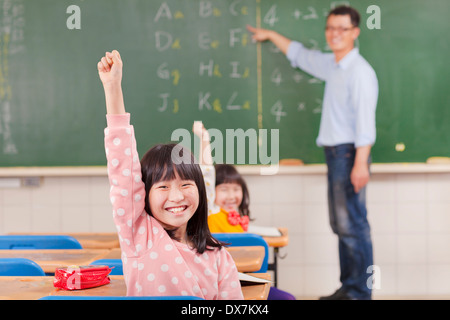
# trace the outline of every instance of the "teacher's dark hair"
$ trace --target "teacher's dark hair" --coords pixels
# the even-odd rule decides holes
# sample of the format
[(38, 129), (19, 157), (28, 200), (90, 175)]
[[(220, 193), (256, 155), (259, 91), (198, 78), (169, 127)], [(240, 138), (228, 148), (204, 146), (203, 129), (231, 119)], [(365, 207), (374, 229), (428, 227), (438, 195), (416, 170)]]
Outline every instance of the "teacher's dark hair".
[(360, 21), (360, 16), (359, 12), (355, 9), (349, 6), (341, 6), (337, 7), (330, 11), (327, 18), (332, 15), (349, 15), (351, 20), (352, 25), (355, 27), (359, 27)]

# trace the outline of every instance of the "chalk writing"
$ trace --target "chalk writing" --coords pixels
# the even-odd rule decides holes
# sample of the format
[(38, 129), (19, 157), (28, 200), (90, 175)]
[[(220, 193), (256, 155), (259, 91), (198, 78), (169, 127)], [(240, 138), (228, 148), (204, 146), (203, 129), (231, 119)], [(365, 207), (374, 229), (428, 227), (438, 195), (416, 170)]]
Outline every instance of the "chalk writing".
[[(168, 0), (156, 5), (157, 9), (151, 19), (153, 23), (154, 47), (161, 54), (154, 57), (160, 61), (155, 71), (160, 81), (166, 81), (164, 88), (158, 93), (159, 103), (156, 108), (160, 112), (168, 112), (177, 113), (193, 107), (191, 102), (188, 106), (181, 98), (180, 92), (187, 86), (193, 91), (192, 96), (197, 96), (196, 111), (203, 112), (214, 112), (218, 114), (229, 112), (240, 112), (251, 110), (252, 102), (239, 91), (246, 87), (241, 81), (250, 81), (253, 75), (252, 66), (237, 59), (238, 55), (232, 56), (233, 50), (243, 50), (249, 45), (249, 35), (243, 23), (234, 25), (226, 20), (249, 15), (247, 1), (239, 0), (220, 2), (202, 0), (193, 3), (188, 7), (176, 2)], [(188, 20), (208, 20), (228, 23), (224, 29), (213, 29), (206, 24), (194, 25), (192, 29), (185, 25), (178, 29), (175, 16)], [(191, 59), (188, 63), (191, 67), (187, 68), (184, 59), (184, 52), (195, 52), (200, 57), (197, 61)], [(227, 90), (219, 93), (209, 88), (210, 84), (213, 89), (226, 86)], [(225, 49), (231, 56), (224, 59), (223, 54)], [(195, 41), (190, 41), (186, 34), (192, 34)], [(202, 86), (208, 78), (208, 88)], [(177, 55), (179, 51), (179, 59), (171, 58)], [(170, 21), (169, 28), (166, 21)]]
[[(321, 114), (322, 110), (322, 100), (323, 90), (309, 90), (315, 87), (320, 88), (324, 81), (313, 76), (306, 72), (297, 69), (284, 67), (281, 63), (265, 66), (268, 76), (264, 78), (263, 88), (269, 86), (280, 92), (280, 94), (270, 108), (270, 115), (276, 124), (281, 124), (289, 119), (290, 114), (296, 112), (317, 115)], [(319, 2), (315, 5), (302, 4), (298, 2), (294, 3), (290, 2), (291, 6), (288, 10), (286, 6), (287, 1), (264, 6), (261, 15), (262, 27), (279, 31), (282, 33), (287, 24), (291, 24), (298, 25), (298, 31), (302, 30), (301, 36), (298, 40), (302, 42), (305, 47), (312, 50), (316, 50), (324, 52), (331, 52), (323, 34), (319, 39), (316, 35), (311, 37), (309, 30), (318, 30), (323, 30), (326, 18), (331, 10), (340, 5), (349, 5), (348, 1)], [(372, 5), (367, 8), (367, 13), (372, 14), (367, 21), (367, 26), (369, 30), (379, 28), (380, 24), (379, 11), (377, 6)], [(280, 50), (270, 41), (267, 45), (267, 52), (275, 57), (282, 54)], [(291, 88), (297, 88), (303, 92), (309, 92), (305, 101), (293, 102), (302, 94)], [(285, 93), (290, 91), (294, 92), (289, 98)], [(354, 46), (359, 47), (359, 43), (357, 39)], [(317, 34), (317, 31), (315, 31), (311, 34)], [(271, 96), (266, 100), (272, 100)], [(290, 12), (286, 16), (286, 12)]]
[(25, 22), (25, 8), (22, 1), (4, 0), (0, 9), (0, 97), (0, 134), (2, 138), (1, 143), (3, 154), (17, 154), (18, 150), (14, 142), (11, 130), (12, 117), (11, 112), (13, 94), (10, 81), (9, 58), (25, 50), (24, 40), (25, 40), (24, 32)]

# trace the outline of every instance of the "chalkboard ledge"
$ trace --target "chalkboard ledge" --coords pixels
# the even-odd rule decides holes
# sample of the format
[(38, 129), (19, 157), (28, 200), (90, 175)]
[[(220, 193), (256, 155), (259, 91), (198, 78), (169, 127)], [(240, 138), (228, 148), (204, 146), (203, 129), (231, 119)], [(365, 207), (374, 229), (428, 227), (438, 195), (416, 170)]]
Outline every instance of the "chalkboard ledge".
[[(0, 168), (0, 177), (31, 177), (36, 176), (40, 177), (59, 176), (63, 177), (84, 176), (107, 176), (107, 171), (106, 166), (81, 166), (79, 167), (4, 167)], [(376, 174), (416, 173), (450, 173), (450, 164), (403, 163), (375, 163), (371, 165), (371, 173)], [(286, 166), (272, 167), (271, 170), (267, 170), (269, 166), (251, 165), (236, 165), (239, 172), (244, 175), (260, 175), (265, 170), (280, 175), (326, 174), (327, 170), (325, 164), (309, 164), (298, 166)]]
[[(370, 168), (372, 174), (394, 174), (401, 173), (405, 174), (410, 173), (450, 173), (450, 164), (438, 164), (416, 163), (373, 163)], [(293, 175), (300, 174), (298, 175), (311, 174), (327, 174), (327, 169), (325, 164), (306, 164), (308, 165), (294, 166), (279, 166), (277, 173), (277, 175)], [(261, 175), (261, 168), (268, 168), (263, 166), (237, 166), (238, 171), (242, 174), (247, 175)]]
[(39, 176), (43, 177), (54, 176), (107, 176), (107, 170), (106, 166), (76, 166), (72, 167), (0, 167), (0, 177), (18, 177)]

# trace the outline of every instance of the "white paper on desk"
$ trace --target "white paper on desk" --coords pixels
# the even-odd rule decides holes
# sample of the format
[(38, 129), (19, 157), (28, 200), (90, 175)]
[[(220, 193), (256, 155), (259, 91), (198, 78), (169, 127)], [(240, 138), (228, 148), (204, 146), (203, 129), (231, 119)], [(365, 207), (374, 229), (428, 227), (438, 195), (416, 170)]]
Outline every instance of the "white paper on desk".
[(257, 283), (271, 283), (272, 281), (265, 279), (263, 279), (246, 274), (239, 272), (238, 273), (238, 277), (240, 281), (254, 282)]
[(257, 226), (250, 224), (248, 228), (247, 232), (257, 234), (261, 236), (276, 237), (278, 237), (282, 235), (280, 231), (275, 227), (271, 227)]

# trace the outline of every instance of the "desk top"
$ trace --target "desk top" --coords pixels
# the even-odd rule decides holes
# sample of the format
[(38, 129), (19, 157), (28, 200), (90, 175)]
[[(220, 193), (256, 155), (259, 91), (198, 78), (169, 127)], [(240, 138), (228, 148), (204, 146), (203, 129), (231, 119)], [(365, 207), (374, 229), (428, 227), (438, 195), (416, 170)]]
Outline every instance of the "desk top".
[(87, 265), (96, 260), (101, 259), (110, 251), (105, 249), (63, 249), (58, 250), (0, 250), (0, 258), (27, 258), (39, 264), (45, 273), (54, 273), (56, 268), (61, 267), (67, 267), (73, 265)]
[(281, 228), (281, 227), (277, 229), (280, 231), (281, 235), (282, 236), (276, 237), (267, 237), (263, 236), (264, 240), (267, 242), (270, 247), (282, 247), (287, 246), (289, 241), (288, 234), (288, 229), (286, 228)]
[(265, 256), (265, 252), (264, 247), (260, 246), (238, 247), (230, 247), (226, 248), (231, 255), (234, 261), (239, 272), (254, 272), (260, 270)]
[(104, 259), (121, 259), (121, 249), (119, 248), (115, 248), (110, 250), (109, 250), (107, 254), (103, 257), (101, 258)]
[(120, 246), (119, 238), (117, 233), (69, 233), (69, 235), (73, 237), (78, 240), (84, 249), (108, 249), (119, 248)]
[[(0, 258), (26, 258), (35, 262), (47, 273), (54, 273), (56, 268), (61, 267), (67, 267), (73, 265), (88, 265), (96, 260), (103, 259), (121, 259), (121, 250), (118, 248), (109, 250), (105, 249), (72, 249), (32, 250), (0, 250)], [(253, 246), (251, 247), (231, 247), (227, 248), (236, 264), (237, 268), (239, 272), (254, 272), (260, 270), (264, 257), (264, 248), (260, 246)]]
[[(265, 253), (264, 251), (264, 247), (260, 246), (242, 247), (239, 246), (235, 247), (230, 247), (226, 248), (230, 253), (234, 261), (239, 272), (254, 272), (260, 270), (263, 262)], [(121, 259), (121, 251), (118, 247), (109, 251), (102, 259)]]
[[(53, 281), (54, 277), (50, 276), (40, 277), (8, 277), (2, 276), (0, 279), (0, 299), (5, 300), (35, 300), (49, 295), (68, 296), (66, 295), (77, 296), (126, 296), (126, 286), (123, 276), (110, 276), (111, 283), (100, 287), (80, 290), (68, 291), (63, 290), (53, 287)], [(242, 290), (245, 300), (266, 300), (270, 289), (270, 283), (254, 284), (242, 286)], [(270, 274), (264, 273), (250, 274), (264, 279), (270, 279)]]
[[(55, 235), (62, 234), (71, 236), (78, 240), (84, 249), (111, 249), (120, 248), (120, 244), (118, 236), (116, 232), (108, 233), (43, 233), (8, 233), (11, 234), (20, 234), (35, 235), (44, 234)], [(270, 247), (282, 247), (287, 246), (289, 241), (288, 236), (288, 228), (277, 228), (281, 232), (281, 236), (277, 237), (268, 237), (262, 236), (266, 241)], [(255, 271), (254, 269), (249, 271)]]

